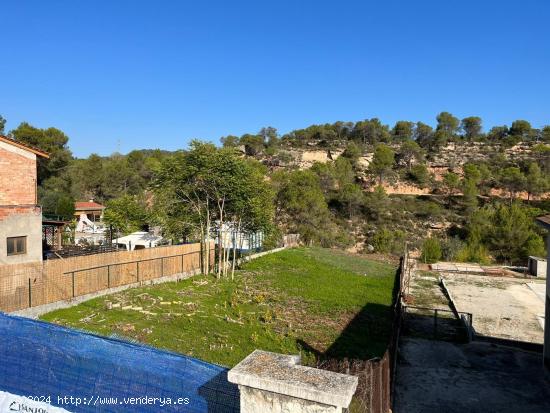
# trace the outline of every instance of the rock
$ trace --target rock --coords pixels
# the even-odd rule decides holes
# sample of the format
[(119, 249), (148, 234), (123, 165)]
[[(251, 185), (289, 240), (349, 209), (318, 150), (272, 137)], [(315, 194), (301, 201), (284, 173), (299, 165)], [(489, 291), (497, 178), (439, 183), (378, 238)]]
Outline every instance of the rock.
[(132, 324), (124, 324), (120, 326), (120, 329), (124, 332), (135, 331), (135, 326)]
[(374, 245), (373, 247), (371, 244), (367, 244), (366, 248), (367, 252), (372, 253), (375, 251)]
[(140, 313), (147, 315), (157, 315), (157, 313), (148, 311), (146, 310), (141, 310)]

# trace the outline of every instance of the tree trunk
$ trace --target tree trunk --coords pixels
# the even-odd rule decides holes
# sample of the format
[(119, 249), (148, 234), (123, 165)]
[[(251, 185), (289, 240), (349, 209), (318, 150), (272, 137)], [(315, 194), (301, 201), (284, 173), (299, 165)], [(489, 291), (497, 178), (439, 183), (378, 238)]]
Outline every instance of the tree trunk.
[(200, 241), (201, 259), (201, 264), (200, 262), (202, 274), (203, 273), (204, 275), (206, 272), (206, 245), (204, 231), (204, 227), (202, 224), (200, 229), (201, 233)]
[(208, 204), (207, 203), (206, 218), (206, 232), (205, 236), (206, 244), (206, 273), (209, 274), (210, 272), (210, 232), (211, 228), (210, 225), (211, 225), (210, 220), (210, 213), (208, 208)]
[[(231, 279), (234, 280), (235, 267), (236, 263), (237, 243), (237, 238), (235, 237), (238, 237), (240, 233), (241, 224), (241, 220), (239, 217), (238, 224), (236, 234), (235, 234), (233, 242), (233, 258), (232, 262)], [(242, 247), (242, 239), (241, 241), (241, 249)]]
[(217, 278), (220, 278), (223, 269), (222, 265), (223, 265), (224, 252), (223, 254), (223, 235), (224, 211), (224, 207), (225, 199), (222, 199), (221, 203), (218, 199), (219, 220), (218, 237), (218, 262), (219, 262), (217, 274)]

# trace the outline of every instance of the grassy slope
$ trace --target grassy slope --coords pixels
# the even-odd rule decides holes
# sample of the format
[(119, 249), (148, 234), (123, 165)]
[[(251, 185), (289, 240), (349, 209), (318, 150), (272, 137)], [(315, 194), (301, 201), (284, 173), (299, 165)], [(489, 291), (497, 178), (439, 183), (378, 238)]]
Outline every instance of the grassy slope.
[[(195, 356), (201, 359), (227, 366), (233, 366), (256, 348), (285, 353), (302, 352), (306, 362), (313, 360), (314, 354), (328, 353), (331, 357), (351, 357), (368, 358), (381, 355), (386, 345), (390, 329), (390, 306), (395, 270), (394, 266), (324, 249), (309, 248), (289, 250), (263, 257), (247, 264), (236, 275), (235, 281), (216, 279), (210, 276), (197, 276), (189, 280), (128, 290), (110, 296), (94, 299), (69, 309), (58, 310), (45, 315), (42, 319), (106, 335), (117, 334), (151, 345)], [(105, 301), (138, 307), (155, 314), (142, 314), (139, 310), (115, 308), (107, 311)]]

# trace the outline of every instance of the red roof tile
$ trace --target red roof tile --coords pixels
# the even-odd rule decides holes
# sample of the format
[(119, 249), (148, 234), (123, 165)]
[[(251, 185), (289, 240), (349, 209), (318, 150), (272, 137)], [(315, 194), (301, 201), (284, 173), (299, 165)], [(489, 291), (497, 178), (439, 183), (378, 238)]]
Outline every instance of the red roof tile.
[(89, 202), (75, 202), (75, 210), (82, 210), (99, 209), (103, 209), (106, 207), (102, 205), (92, 201), (87, 201)]

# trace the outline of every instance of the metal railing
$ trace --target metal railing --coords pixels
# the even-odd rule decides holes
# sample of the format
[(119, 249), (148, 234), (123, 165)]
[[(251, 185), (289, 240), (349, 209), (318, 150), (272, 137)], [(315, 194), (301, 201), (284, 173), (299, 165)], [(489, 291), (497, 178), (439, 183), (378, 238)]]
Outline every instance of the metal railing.
[(64, 245), (62, 249), (54, 251), (44, 251), (44, 259), (50, 259), (67, 258), (83, 256), (106, 253), (115, 252), (119, 251), (120, 249), (117, 244), (103, 244), (105, 245), (83, 246)]
[(458, 312), (458, 318), (455, 311), (446, 309), (424, 307), (407, 305), (403, 305), (403, 320), (409, 332), (422, 337), (445, 340), (464, 340), (468, 342), (473, 339), (473, 315), (470, 313)]

